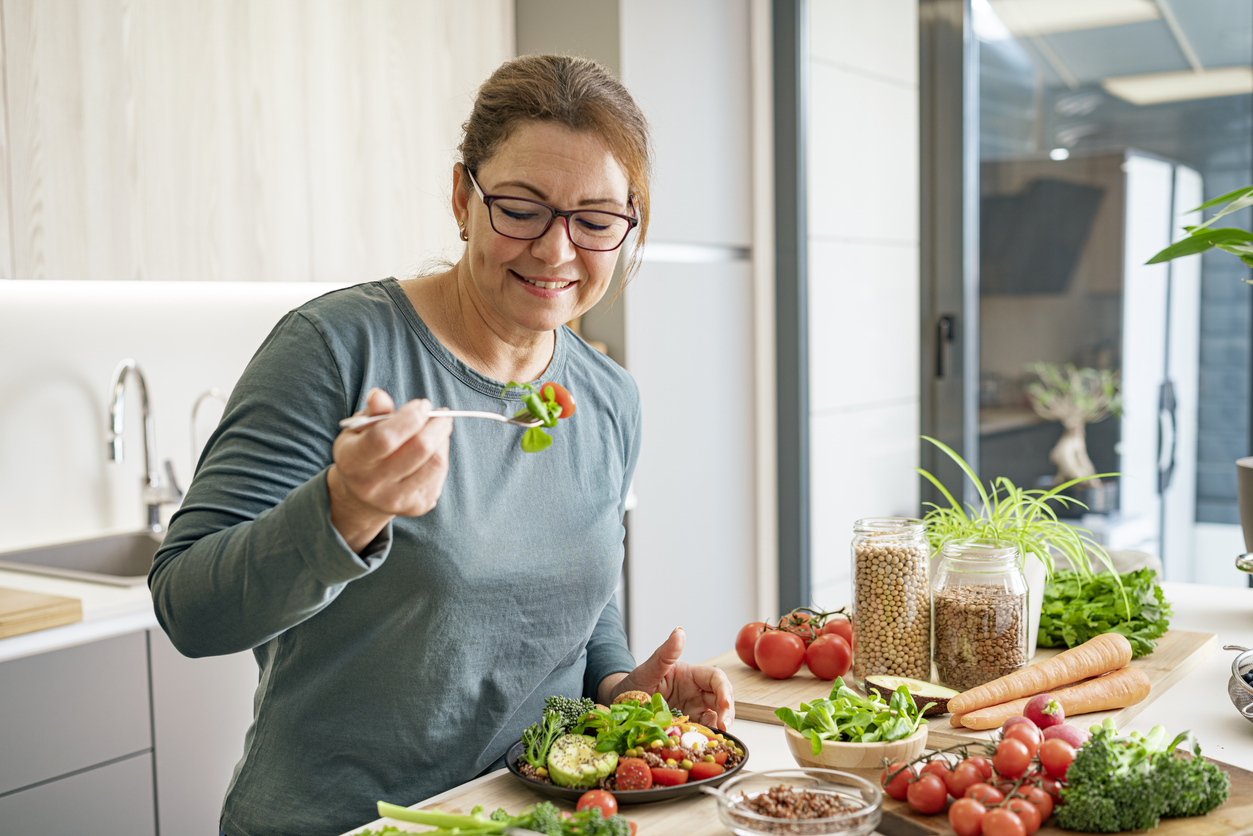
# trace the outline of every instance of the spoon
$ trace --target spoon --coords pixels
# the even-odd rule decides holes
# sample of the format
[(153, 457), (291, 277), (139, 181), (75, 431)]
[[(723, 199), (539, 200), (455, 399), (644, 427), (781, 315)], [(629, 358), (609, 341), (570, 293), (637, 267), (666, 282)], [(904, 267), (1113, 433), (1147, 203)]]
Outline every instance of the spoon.
[[(440, 409), (432, 412), (431, 417), (447, 418), (464, 417), (485, 418), (521, 427), (530, 428), (538, 427), (543, 423), (540, 419), (532, 417), (511, 417), (491, 412), (470, 410), (454, 410)], [(356, 415), (341, 420), (338, 425), (341, 429), (350, 430), (360, 429), (389, 417), (395, 413), (386, 413), (372, 416)]]

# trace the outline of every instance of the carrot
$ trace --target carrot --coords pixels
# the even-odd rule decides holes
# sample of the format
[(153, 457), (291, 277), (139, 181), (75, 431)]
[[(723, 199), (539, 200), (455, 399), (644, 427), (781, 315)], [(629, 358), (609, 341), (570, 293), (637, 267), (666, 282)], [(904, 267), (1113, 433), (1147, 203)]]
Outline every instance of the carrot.
[(953, 714), (962, 714), (985, 707), (1003, 704), (1023, 696), (1029, 696), (1106, 673), (1123, 667), (1132, 659), (1132, 648), (1126, 637), (1116, 633), (1103, 633), (1078, 646), (1062, 652), (1051, 658), (1025, 667), (992, 681), (968, 690), (951, 699), (947, 708)]
[[(1099, 711), (1122, 708), (1139, 703), (1150, 694), (1150, 682), (1147, 674), (1139, 668), (1124, 667), (1118, 670), (1051, 692), (1061, 705), (1067, 717)], [(979, 709), (960, 715), (960, 725), (966, 728), (980, 730), (1000, 727), (1007, 718), (1023, 714), (1030, 697), (1025, 697), (1002, 704)]]

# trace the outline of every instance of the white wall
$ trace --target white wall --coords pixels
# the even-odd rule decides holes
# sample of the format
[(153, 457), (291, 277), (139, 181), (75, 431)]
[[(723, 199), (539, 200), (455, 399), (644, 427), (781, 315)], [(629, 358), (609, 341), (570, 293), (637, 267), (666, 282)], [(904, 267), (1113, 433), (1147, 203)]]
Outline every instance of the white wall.
[(919, 422), (919, 187), (917, 21), (917, 0), (810, 0), (808, 151), (811, 473), (812, 518), (811, 573), (814, 603), (831, 608), (852, 602), (848, 544), (854, 520), (867, 516), (918, 515), (917, 465)]
[[(155, 422), (158, 457), (170, 460), (184, 489), (190, 481), (194, 452), (191, 447), (191, 407), (200, 393), (214, 386), (228, 394), (261, 341), (285, 312), (336, 286), (311, 283), (241, 283), (0, 281), (0, 486), (0, 550), (142, 527), (146, 516), (139, 490), (143, 471), (142, 423), (137, 388), (129, 388), (125, 411), (125, 462), (109, 462), (105, 442), (109, 382), (115, 366), (122, 357), (134, 358), (144, 372)], [(204, 402), (197, 437), (201, 446), (222, 412), (220, 403)]]

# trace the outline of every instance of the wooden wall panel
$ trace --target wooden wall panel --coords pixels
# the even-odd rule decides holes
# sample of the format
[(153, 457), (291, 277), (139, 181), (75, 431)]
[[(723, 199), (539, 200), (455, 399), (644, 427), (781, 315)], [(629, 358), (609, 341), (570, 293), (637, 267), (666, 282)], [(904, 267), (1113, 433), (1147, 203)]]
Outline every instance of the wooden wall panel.
[(0, 231), (0, 277), (49, 279), (356, 281), (409, 272), (436, 253), (455, 254), (456, 236), (448, 204), (454, 147), (476, 86), (514, 50), (511, 0), (130, 0), (3, 0), (3, 72), (9, 119), (0, 154), (0, 212), (11, 211), (12, 241)]

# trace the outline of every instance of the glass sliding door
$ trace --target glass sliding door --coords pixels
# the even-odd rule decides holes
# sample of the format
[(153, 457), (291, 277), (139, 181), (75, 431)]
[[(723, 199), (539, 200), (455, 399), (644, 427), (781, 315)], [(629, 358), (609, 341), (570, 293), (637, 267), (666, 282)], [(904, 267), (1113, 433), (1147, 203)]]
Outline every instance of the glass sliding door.
[[(1144, 262), (1202, 217), (1187, 210), (1253, 181), (1253, 5), (1244, 0), (1089, 0), (1077, 4), (1038, 0), (969, 0), (966, 22), (973, 46), (965, 66), (967, 90), (977, 89), (977, 127), (965, 139), (977, 144), (977, 202), (978, 408), (965, 413), (966, 427), (977, 426), (977, 456), (984, 481), (1004, 475), (1023, 488), (1052, 485), (1056, 479), (1110, 472), (1121, 476), (1086, 482), (1071, 493), (1091, 507), (1073, 520), (1134, 565), (1162, 563), (1167, 580), (1243, 584), (1231, 561), (1243, 549), (1236, 512), (1234, 459), (1250, 454), (1250, 335), (1253, 289), (1239, 280), (1250, 273), (1235, 257), (1219, 252), (1149, 267)], [(1233, 215), (1229, 225), (1249, 228), (1249, 210)], [(1088, 390), (1085, 398), (1066, 397), (1066, 387)], [(1117, 401), (1100, 403), (1116, 387)]]

